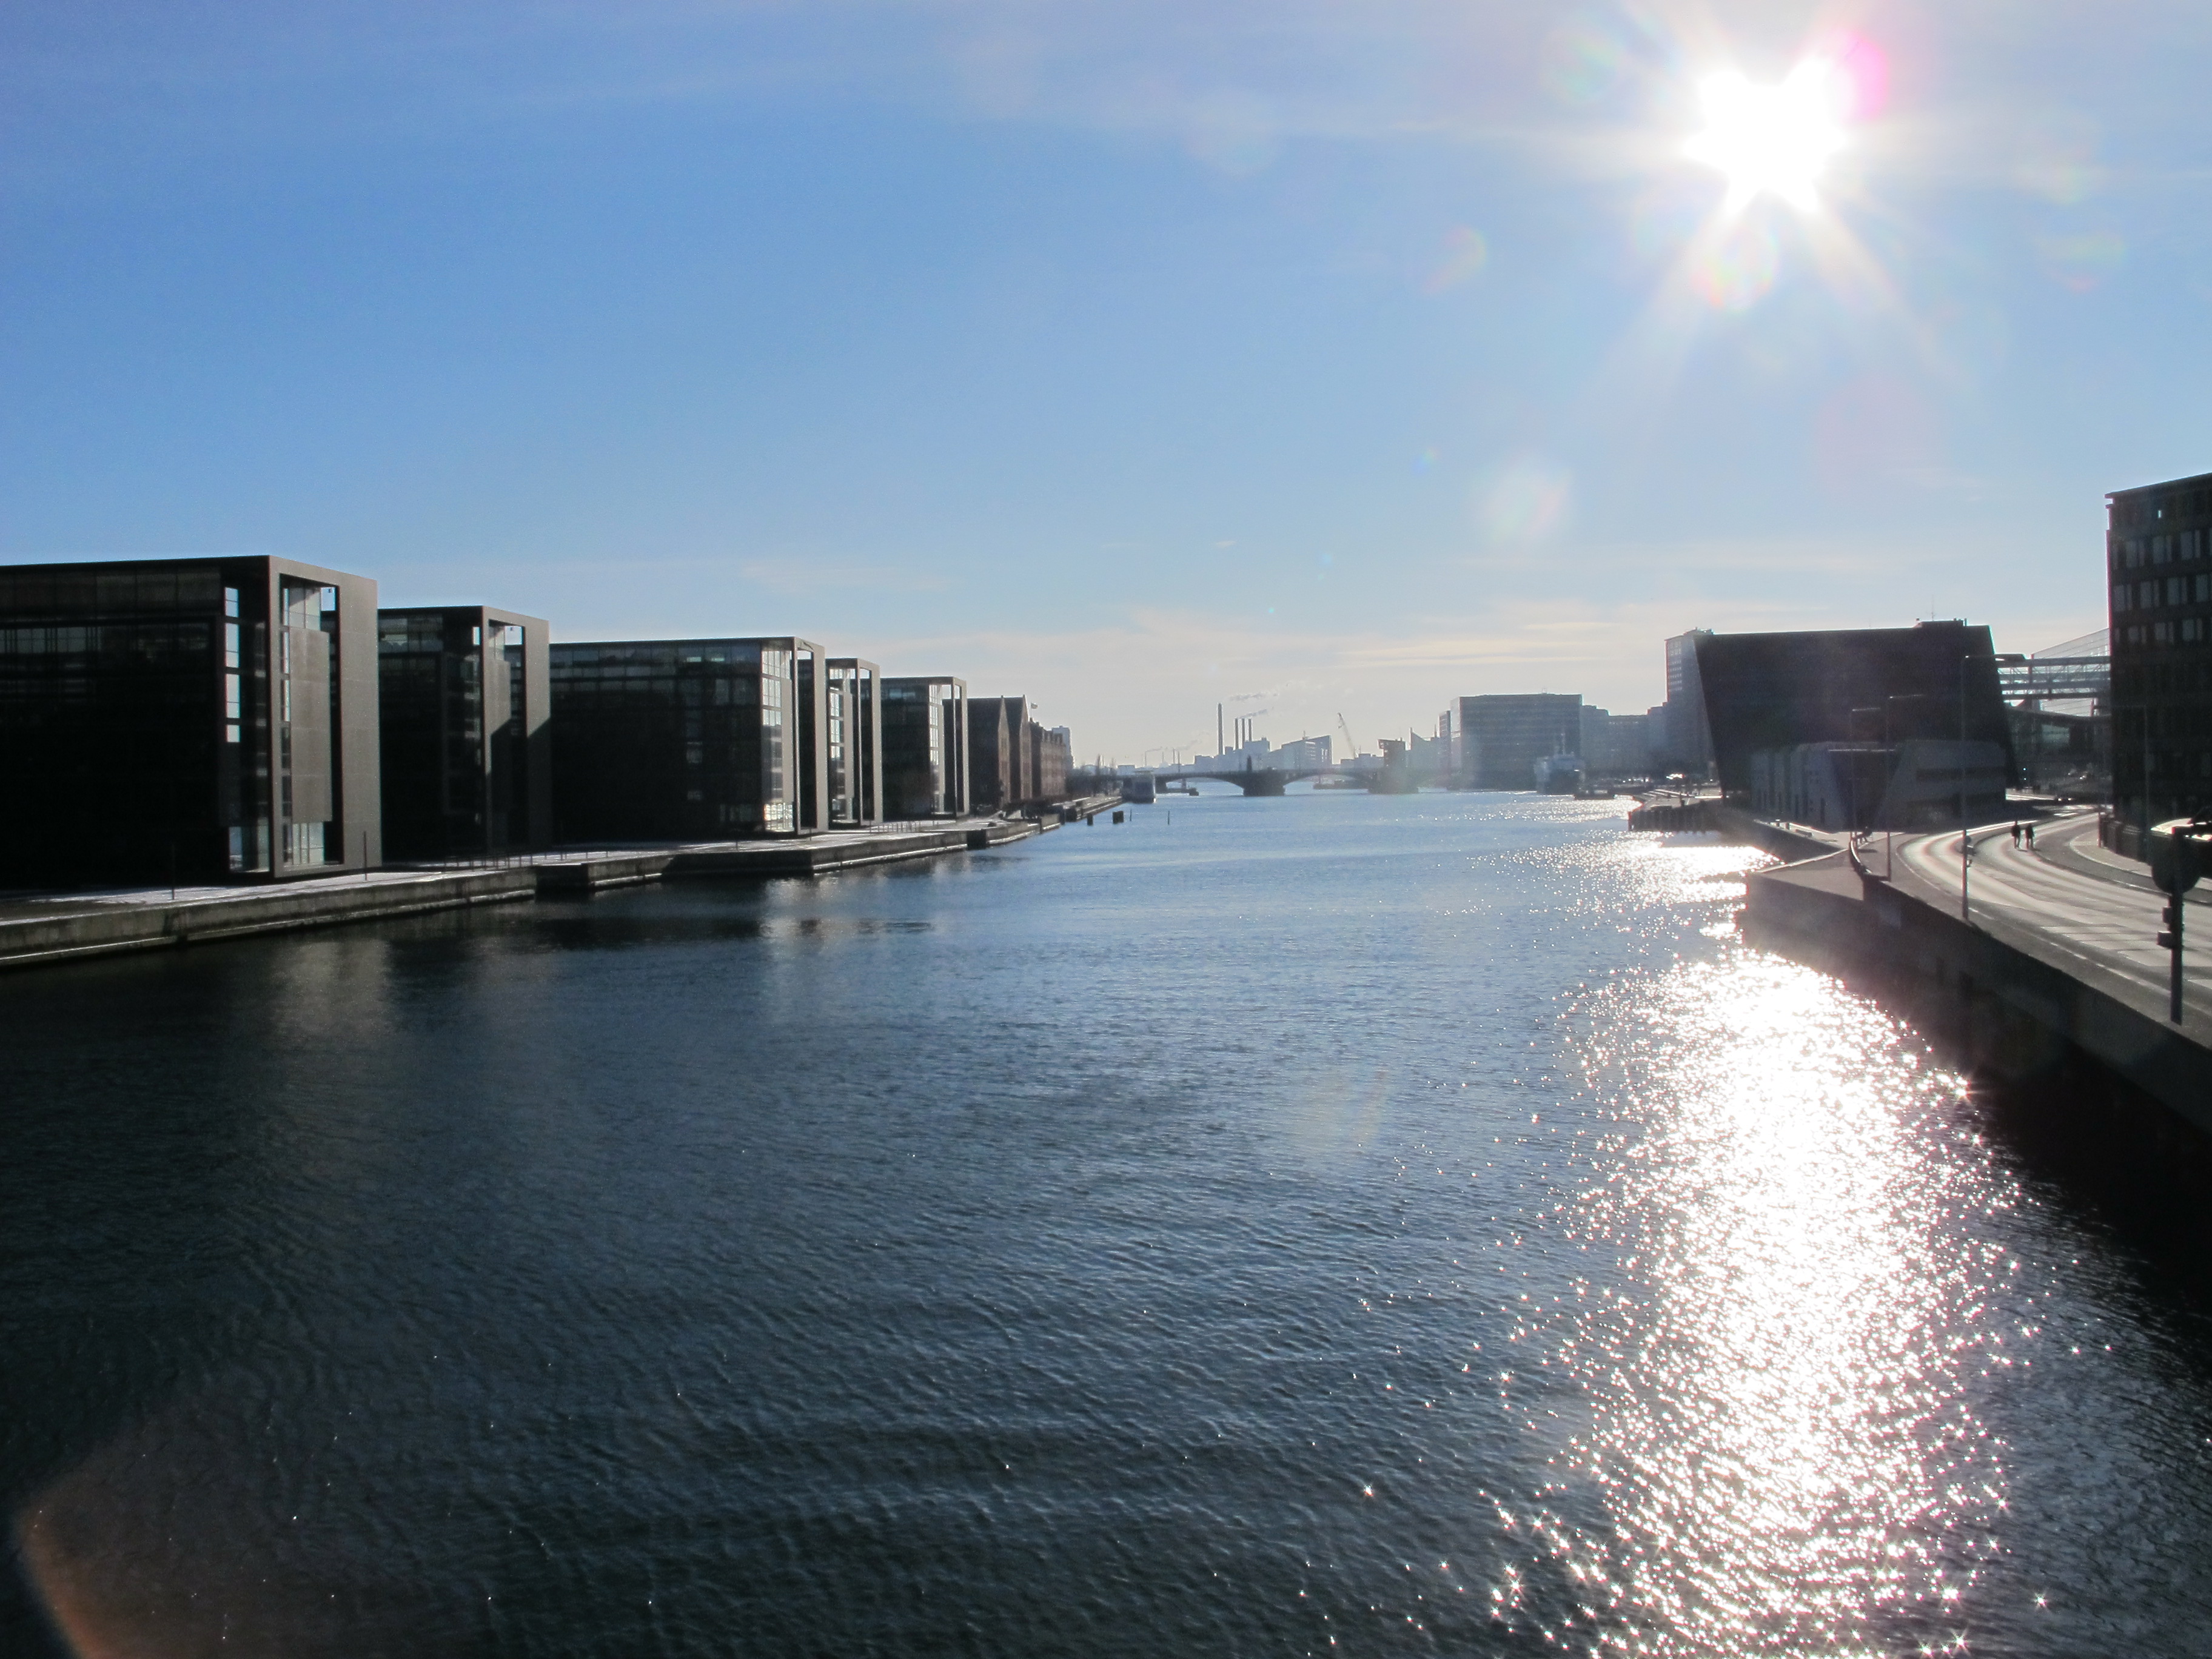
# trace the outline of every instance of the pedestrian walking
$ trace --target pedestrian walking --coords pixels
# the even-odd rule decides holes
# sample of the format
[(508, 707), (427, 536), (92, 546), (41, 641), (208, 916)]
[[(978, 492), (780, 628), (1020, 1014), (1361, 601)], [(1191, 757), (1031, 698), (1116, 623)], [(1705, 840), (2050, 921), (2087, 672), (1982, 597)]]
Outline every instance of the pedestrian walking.
[(2013, 845), (2017, 848), (2021, 845), (2022, 825), (2016, 822), (2011, 826), (2011, 837)]

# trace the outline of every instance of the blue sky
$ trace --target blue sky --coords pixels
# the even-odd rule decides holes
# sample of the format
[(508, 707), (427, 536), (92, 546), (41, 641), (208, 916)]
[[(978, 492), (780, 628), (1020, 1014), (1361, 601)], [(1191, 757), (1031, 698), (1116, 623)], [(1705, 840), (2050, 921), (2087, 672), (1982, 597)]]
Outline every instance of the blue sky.
[[(978, 693), (1027, 693), (1089, 753), (1211, 744), (1217, 701), (1279, 741), (1349, 719), (1360, 740), (1431, 726), (1449, 696), (1548, 689), (1638, 709), (1662, 696), (1660, 639), (1684, 629), (1875, 625), (1963, 614), (2029, 650), (2100, 625), (2102, 493), (2212, 467), (2211, 7), (1966, 0), (1940, 8), (1226, 0), (843, 3), (64, 3), (20, 0), (0, 21), (0, 558), (276, 551), (377, 576), (387, 602), (486, 599), (550, 617), (559, 637), (800, 632), (902, 672), (962, 672)], [(1729, 65), (1766, 81), (1841, 40), (1881, 70), (1810, 217), (1770, 199), (1721, 224), (1721, 177), (1685, 157), (1702, 76)]]

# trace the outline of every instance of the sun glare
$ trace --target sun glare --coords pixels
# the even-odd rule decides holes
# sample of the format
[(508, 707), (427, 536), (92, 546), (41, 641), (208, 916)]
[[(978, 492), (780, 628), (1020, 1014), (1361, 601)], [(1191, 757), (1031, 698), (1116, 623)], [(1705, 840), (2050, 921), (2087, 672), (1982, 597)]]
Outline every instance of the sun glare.
[(1718, 170), (1729, 183), (1728, 210), (1739, 211), (1761, 195), (1771, 194), (1803, 212), (1818, 208), (1817, 185), (1827, 164), (1845, 143), (1842, 118), (1852, 98), (1848, 73), (1827, 60), (1814, 58), (1800, 64), (1780, 84), (1760, 86), (1734, 70), (1711, 76), (1699, 87), (1706, 126), (1685, 148), (1688, 157)]

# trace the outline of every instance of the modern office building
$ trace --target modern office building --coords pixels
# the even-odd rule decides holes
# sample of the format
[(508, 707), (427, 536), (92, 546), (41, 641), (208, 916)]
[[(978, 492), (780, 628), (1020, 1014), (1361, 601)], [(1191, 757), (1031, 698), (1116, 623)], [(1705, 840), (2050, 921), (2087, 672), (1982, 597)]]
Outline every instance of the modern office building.
[(2009, 775), (2013, 762), (2009, 728), (1988, 628), (1945, 620), (1900, 629), (1700, 635), (1696, 643), (1698, 673), (1720, 781), (1728, 792), (1750, 792), (1753, 753), (1802, 744), (1860, 741), (1893, 746), (1910, 738), (1994, 744)]
[(1017, 700), (997, 697), (969, 697), (967, 702), (971, 809), (980, 811), (1001, 810), (1018, 803), (1018, 780), (1023, 769), (1016, 748), (1023, 735), (1018, 722), (1010, 731), (1006, 705)]
[(550, 625), (542, 619), (484, 607), (417, 607), (380, 610), (377, 635), (383, 817), (387, 859), (421, 861), (483, 857), (547, 847), (553, 838), (549, 665)]
[(886, 818), (906, 819), (965, 816), (969, 810), (967, 699), (964, 682), (951, 677), (888, 678), (882, 682), (883, 770)]
[(2115, 810), (2124, 819), (2154, 823), (2212, 808), (2212, 473), (2115, 492), (2108, 497), (2107, 559), (2110, 604), (2112, 787)]
[(825, 711), (828, 735), (825, 750), (829, 793), (829, 821), (833, 824), (865, 824), (881, 821), (883, 799), (880, 670), (877, 664), (855, 658), (829, 659)]
[(1603, 708), (1585, 705), (1582, 711), (1580, 754), (1584, 761), (1588, 780), (1593, 782), (1601, 779), (1616, 781), (1650, 775), (1651, 766), (1648, 715), (1614, 715)]
[(823, 661), (820, 648), (809, 641), (781, 635), (769, 638), (562, 643), (550, 652), (556, 839), (570, 843), (716, 840), (799, 834), (824, 826), (805, 811), (810, 768), (819, 792), (827, 736), (826, 673), (811, 671)]
[(1695, 781), (1705, 780), (1713, 764), (1714, 752), (1697, 652), (1699, 641), (1712, 637), (1712, 629), (1693, 629), (1665, 641), (1665, 666), (1668, 693), (1663, 725), (1652, 761), (1662, 771), (1681, 771)]
[(0, 888), (48, 888), (165, 881), (268, 880), (325, 875), (381, 862), (374, 581), (282, 558), (253, 556), (0, 567), (0, 776), (8, 780), (9, 809), (0, 814)]
[(1558, 752), (1577, 753), (1580, 741), (1582, 700), (1578, 694), (1505, 694), (1458, 697), (1449, 712), (1453, 736), (1452, 771), (1457, 787), (1478, 789), (1530, 790), (1536, 787), (1535, 762)]

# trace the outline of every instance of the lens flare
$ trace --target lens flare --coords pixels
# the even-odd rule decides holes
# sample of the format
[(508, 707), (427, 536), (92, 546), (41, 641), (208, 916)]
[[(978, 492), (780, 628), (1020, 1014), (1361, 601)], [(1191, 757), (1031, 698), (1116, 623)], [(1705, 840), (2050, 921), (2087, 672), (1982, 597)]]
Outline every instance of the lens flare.
[(1688, 157), (1720, 171), (1729, 183), (1729, 210), (1737, 212), (1761, 196), (1772, 195), (1803, 212), (1818, 208), (1817, 185), (1828, 163), (1845, 143), (1843, 121), (1858, 103), (1856, 79), (1830, 57), (1807, 58), (1778, 85), (1760, 87), (1734, 70), (1710, 76), (1699, 88), (1707, 127), (1685, 147)]
[(1479, 231), (1461, 225), (1446, 233), (1441, 254), (1423, 280), (1423, 291), (1431, 295), (1443, 293), (1480, 275), (1487, 264), (1489, 252), (1487, 242)]
[(1694, 258), (1689, 274), (1700, 295), (1716, 310), (1739, 313), (1750, 309), (1773, 288), (1780, 271), (1780, 252), (1771, 231), (1763, 224), (1751, 223), (1735, 226), (1726, 234), (1710, 238)]

